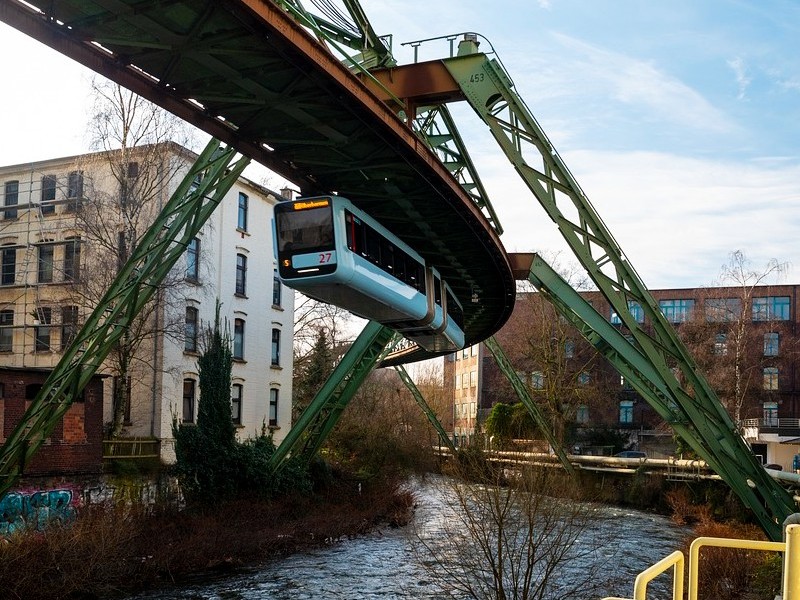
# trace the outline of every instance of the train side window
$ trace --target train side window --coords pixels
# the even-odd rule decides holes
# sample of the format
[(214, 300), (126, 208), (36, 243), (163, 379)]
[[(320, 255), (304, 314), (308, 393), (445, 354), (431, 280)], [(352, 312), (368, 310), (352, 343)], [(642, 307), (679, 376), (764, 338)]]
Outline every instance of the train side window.
[(413, 258), (406, 256), (405, 267), (405, 282), (417, 290), (424, 293), (424, 272), (422, 266)]
[(366, 258), (375, 264), (379, 265), (381, 264), (380, 257), (380, 238), (375, 231), (365, 225), (366, 251)]
[(409, 260), (408, 256), (403, 252), (398, 249), (395, 249), (393, 274), (398, 279), (404, 283), (412, 285), (408, 280), (407, 275), (406, 264)]
[(463, 310), (449, 290), (447, 291), (447, 311), (448, 315), (458, 326), (458, 327), (463, 329)]
[(381, 238), (380, 249), (380, 261), (379, 266), (385, 271), (396, 276), (394, 269), (394, 263), (395, 249), (392, 243), (384, 238)]

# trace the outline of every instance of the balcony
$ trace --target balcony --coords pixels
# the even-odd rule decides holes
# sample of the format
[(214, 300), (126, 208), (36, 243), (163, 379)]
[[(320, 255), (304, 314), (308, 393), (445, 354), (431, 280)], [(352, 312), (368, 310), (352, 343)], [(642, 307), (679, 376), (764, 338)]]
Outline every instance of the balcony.
[(759, 434), (774, 434), (783, 437), (800, 437), (800, 418), (765, 418), (760, 419), (746, 419), (743, 423), (746, 438), (757, 438)]

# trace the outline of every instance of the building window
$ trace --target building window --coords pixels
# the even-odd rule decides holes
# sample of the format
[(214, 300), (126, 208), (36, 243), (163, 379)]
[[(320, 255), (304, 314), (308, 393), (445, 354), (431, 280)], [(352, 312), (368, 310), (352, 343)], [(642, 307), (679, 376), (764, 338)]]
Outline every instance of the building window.
[(271, 366), (280, 366), (280, 345), (281, 331), (278, 329), (272, 329), (271, 357)]
[(38, 283), (51, 283), (53, 280), (53, 272), (54, 246), (50, 243), (46, 243), (38, 247)]
[(544, 388), (544, 375), (541, 371), (536, 371), (531, 373), (531, 384), (533, 389), (539, 390)]
[(585, 424), (589, 422), (589, 407), (586, 405), (580, 405), (577, 407), (576, 418), (576, 422), (581, 424)]
[(46, 175), (42, 177), (41, 188), (41, 214), (53, 214), (55, 211), (55, 207), (54, 203), (56, 196), (56, 175)]
[[(9, 181), (5, 183), (4, 207), (16, 206), (18, 203), (19, 185), (19, 181)], [(13, 219), (17, 218), (17, 208), (11, 209), (6, 208), (4, 211), (4, 218), (9, 219)]]
[(575, 348), (575, 343), (571, 340), (567, 340), (564, 345), (564, 354), (566, 359), (574, 358)]
[(83, 171), (74, 171), (69, 173), (68, 178), (66, 211), (74, 211), (79, 208), (83, 197), (84, 190)]
[(737, 320), (741, 316), (742, 310), (742, 302), (740, 298), (712, 298), (704, 300), (704, 307), (706, 320), (710, 322), (728, 322)]
[(268, 425), (271, 427), (277, 427), (278, 425), (279, 390), (276, 388), (270, 388), (269, 410), (268, 421)]
[(763, 369), (763, 389), (770, 391), (776, 391), (779, 389), (778, 380), (778, 376), (779, 372), (777, 367), (767, 367)]
[(187, 352), (197, 352), (198, 342), (198, 335), (199, 313), (198, 309), (194, 307), (187, 307), (185, 311), (185, 343), (184, 350)]
[(790, 297), (780, 297), (770, 296), (764, 297), (754, 298), (752, 306), (752, 317), (753, 321), (790, 320)]
[(74, 340), (78, 332), (78, 306), (61, 306), (61, 320), (62, 324), (61, 331), (61, 348), (63, 352)]
[(580, 385), (584, 386), (589, 384), (591, 380), (591, 376), (589, 372), (585, 371), (582, 371), (578, 376), (577, 380), (579, 385)]
[(14, 309), (0, 310), (0, 352), (9, 352), (13, 351), (13, 337)]
[(241, 192), (239, 192), (238, 201), (238, 215), (237, 228), (243, 231), (247, 231), (248, 223), (248, 196)]
[(629, 424), (633, 423), (634, 417), (634, 402), (629, 400), (624, 400), (619, 402), (619, 422), (622, 424)]
[(273, 295), (272, 302), (273, 306), (277, 307), (281, 307), (282, 293), (282, 285), (277, 273), (275, 270), (273, 277)]
[(477, 371), (470, 371), (470, 379), (469, 377), (470, 383), (470, 387), (474, 388), (477, 387)]
[(244, 347), (245, 325), (245, 320), (236, 318), (234, 321), (233, 359), (244, 360)]
[(775, 332), (768, 332), (764, 334), (764, 356), (779, 356), (779, 333)]
[(763, 424), (767, 427), (776, 427), (779, 425), (778, 414), (778, 402), (763, 402)]
[(246, 295), (246, 285), (247, 263), (247, 257), (242, 254), (237, 254), (236, 259), (236, 278), (235, 293), (242, 296)]
[[(644, 323), (644, 312), (640, 304), (635, 301), (629, 300), (627, 303), (628, 310), (629, 312), (637, 323)], [(621, 325), (622, 321), (618, 314), (613, 310), (611, 311), (610, 322), (614, 325)]]
[(80, 246), (81, 242), (79, 237), (67, 238), (64, 248), (64, 265), (63, 269), (64, 277), (64, 281), (78, 281), (80, 277)]
[(12, 285), (15, 283), (16, 251), (16, 247), (6, 247), (2, 249), (2, 264), (0, 267), (0, 284), (5, 285)]
[(671, 300), (663, 300), (659, 302), (660, 308), (666, 319), (672, 323), (680, 323), (689, 321), (694, 307), (694, 300), (690, 299), (673, 299)]
[(127, 166), (127, 178), (131, 179), (135, 179), (139, 177), (139, 163), (135, 161), (130, 161)]
[(37, 352), (50, 351), (50, 345), (51, 329), (50, 325), (52, 321), (52, 309), (49, 307), (40, 307), (36, 310), (36, 314), (38, 323), (35, 324), (34, 331), (35, 338), (34, 349)]
[(193, 238), (189, 243), (187, 247), (186, 258), (186, 267), (185, 278), (192, 281), (199, 281), (200, 244), (199, 238)]
[(727, 333), (719, 333), (715, 335), (715, 339), (713, 351), (714, 355), (721, 356), (726, 356), (728, 351), (727, 338)]
[(187, 378), (183, 380), (183, 391), (182, 414), (182, 419), (183, 423), (194, 423), (195, 406), (196, 384), (195, 380)]
[(241, 424), (241, 413), (243, 393), (243, 384), (233, 384), (231, 394), (231, 416), (233, 424)]

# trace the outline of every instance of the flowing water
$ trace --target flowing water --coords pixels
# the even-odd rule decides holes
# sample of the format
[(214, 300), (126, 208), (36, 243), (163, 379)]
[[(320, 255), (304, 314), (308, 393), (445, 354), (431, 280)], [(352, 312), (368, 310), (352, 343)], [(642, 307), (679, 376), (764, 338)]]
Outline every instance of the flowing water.
[[(413, 524), (401, 529), (384, 528), (369, 535), (345, 540), (308, 552), (297, 554), (225, 577), (137, 595), (129, 600), (254, 600), (369, 599), (412, 598), (416, 599), (463, 598), (463, 594), (443, 592), (441, 583), (447, 581), (440, 556), (438, 562), (424, 558), (419, 549), (419, 536), (447, 536), (452, 519), (443, 500), (444, 488), (434, 480), (415, 484), (418, 507)], [(616, 507), (589, 505), (596, 516), (596, 524), (582, 536), (590, 536), (593, 544), (592, 565), (586, 564), (586, 556), (573, 562), (563, 577), (579, 576), (597, 565), (600, 573), (613, 579), (601, 589), (568, 596), (577, 600), (598, 600), (605, 596), (631, 597), (634, 578), (638, 573), (680, 547), (681, 540), (688, 532), (662, 516)], [(671, 576), (663, 575), (651, 584), (649, 599), (671, 598)]]

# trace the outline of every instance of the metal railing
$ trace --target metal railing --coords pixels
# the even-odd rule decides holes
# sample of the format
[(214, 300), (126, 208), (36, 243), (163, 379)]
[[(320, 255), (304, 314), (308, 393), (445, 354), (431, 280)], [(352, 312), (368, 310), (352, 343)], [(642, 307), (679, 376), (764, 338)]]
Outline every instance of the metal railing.
[(103, 440), (103, 459), (132, 459), (155, 458), (160, 457), (160, 444), (158, 439), (150, 438), (129, 438), (127, 439)]
[[(687, 600), (698, 600), (700, 552), (703, 547), (712, 547), (779, 552), (783, 552), (782, 600), (800, 600), (800, 524), (789, 524), (785, 531), (785, 542), (777, 542), (707, 537), (700, 537), (694, 540), (690, 547), (688, 567), (688, 593)], [(673, 570), (673, 600), (682, 600), (684, 596), (684, 556), (682, 551), (676, 551), (636, 576), (632, 598), (607, 597), (602, 600), (647, 600), (647, 585), (655, 578), (671, 569)]]
[(800, 418), (756, 418), (754, 419), (747, 419), (743, 420), (743, 426), (746, 427), (769, 428), (790, 429), (800, 429)]

